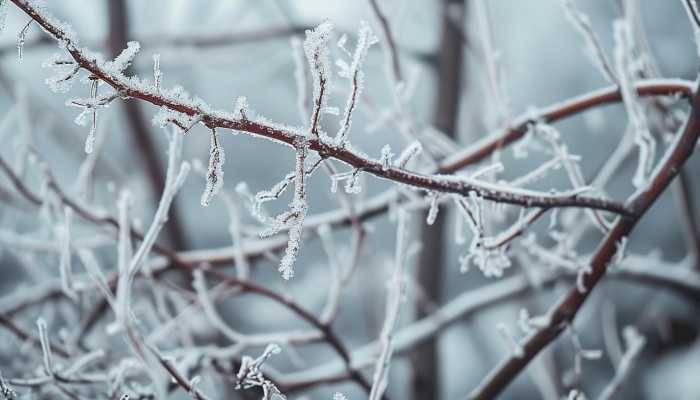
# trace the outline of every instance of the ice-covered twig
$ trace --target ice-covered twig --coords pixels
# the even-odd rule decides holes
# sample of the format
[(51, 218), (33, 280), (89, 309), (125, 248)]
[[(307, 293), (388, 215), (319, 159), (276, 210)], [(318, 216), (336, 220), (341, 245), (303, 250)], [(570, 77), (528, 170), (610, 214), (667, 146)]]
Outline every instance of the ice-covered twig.
[(304, 142), (297, 148), (294, 184), (294, 196), (290, 206), (290, 210), (286, 216), (284, 223), (289, 226), (289, 238), (286, 250), (278, 269), (284, 279), (289, 281), (294, 275), (294, 264), (300, 249), (302, 236), (303, 222), (308, 210), (306, 188), (306, 182), (305, 163), (307, 152), (306, 143)]
[(18, 59), (20, 62), (23, 61), (24, 49), (25, 38), (29, 28), (34, 20), (30, 19), (27, 23), (20, 31), (17, 38), (17, 45)]
[[(64, 44), (75, 61), (94, 75), (116, 89), (123, 96), (140, 98), (176, 112), (192, 116), (201, 114), (203, 123), (211, 128), (219, 127), (243, 131), (270, 138), (294, 146), (298, 135), (273, 124), (233, 118), (225, 112), (214, 111), (201, 101), (194, 101), (163, 91), (157, 95), (152, 88), (133, 78), (129, 79), (120, 74), (105, 70), (101, 62), (85, 53), (86, 51), (76, 46), (75, 37), (55, 25), (57, 21), (43, 11), (38, 10), (26, 0), (11, 0), (19, 7), (28, 14), (60, 42)], [(394, 169), (383, 170), (381, 164), (362, 156), (347, 148), (332, 148), (320, 138), (309, 138), (308, 149), (319, 152), (321, 156), (331, 156), (366, 172), (398, 182), (428, 189), (446, 192), (459, 191), (466, 195), (468, 191), (475, 190), (479, 191), (479, 188), (456, 188), (450, 183), (433, 175), (427, 180), (425, 175)], [(588, 199), (582, 196), (575, 199), (564, 200), (562, 205), (558, 199), (551, 203), (548, 199), (549, 206), (578, 206), (610, 209), (616, 212), (625, 212), (619, 206), (599, 199)], [(497, 201), (528, 203), (533, 206), (544, 205), (536, 199), (506, 196), (492, 198)], [(491, 194), (483, 196), (488, 198)]]
[(260, 387), (263, 391), (263, 400), (285, 400), (286, 398), (273, 382), (266, 378), (260, 369), (264, 362), (268, 360), (273, 355), (281, 352), (280, 346), (271, 343), (260, 356), (254, 359), (248, 356), (243, 357), (240, 368), (236, 376), (236, 389), (248, 389), (252, 387)]
[(394, 262), (394, 266), (388, 290), (385, 317), (379, 340), (380, 344), (380, 349), (374, 371), (372, 389), (369, 396), (369, 400), (377, 400), (381, 399), (388, 385), (388, 372), (393, 350), (393, 332), (397, 323), (405, 285), (405, 280), (404, 273), (406, 261), (406, 248), (408, 216), (405, 211), (399, 210), (398, 218), (396, 250)]
[[(519, 358), (511, 357), (506, 359), (493, 369), (480, 385), (471, 392), (470, 396), (474, 399), (492, 398), (498, 395), (540, 351), (560, 335), (564, 327), (573, 320), (591, 291), (606, 273), (608, 263), (614, 256), (617, 251), (617, 243), (631, 232), (640, 218), (654, 203), (675, 177), (682, 166), (691, 154), (700, 136), (700, 119), (694, 116), (689, 117), (682, 131), (678, 134), (648, 181), (628, 202), (635, 211), (635, 216), (631, 218), (619, 218), (600, 244), (590, 261), (591, 273), (584, 276), (583, 283), (588, 290), (584, 293), (574, 288), (559, 300), (547, 313), (550, 317), (550, 324), (525, 338), (523, 342), (526, 351), (524, 356)], [(692, 101), (693, 110), (700, 110), (700, 95), (694, 93)]]
[(615, 376), (611, 381), (604, 389), (599, 396), (599, 400), (607, 400), (615, 398), (622, 385), (634, 366), (635, 362), (641, 353), (646, 343), (646, 339), (632, 326), (628, 326), (623, 331), (623, 336), (626, 348), (625, 352), (616, 368)]
[(588, 55), (592, 62), (602, 74), (606, 80), (614, 84), (618, 82), (612, 66), (606, 55), (604, 50), (596, 34), (591, 25), (589, 17), (578, 9), (575, 4), (574, 0), (562, 0), (562, 5), (566, 16), (569, 21), (580, 34), (586, 43), (586, 48)]
[(627, 114), (634, 131), (635, 142), (639, 149), (639, 163), (633, 181), (634, 185), (638, 188), (644, 185), (655, 163), (656, 151), (656, 142), (650, 132), (645, 112), (634, 89), (633, 83), (636, 76), (635, 63), (633, 47), (633, 37), (630, 26), (624, 20), (617, 20), (614, 24), (614, 29), (616, 45), (615, 50), (615, 63), (618, 74), (619, 84)]
[(314, 104), (310, 124), (310, 131), (312, 135), (318, 136), (319, 132), (319, 125), (322, 112), (327, 103), (327, 92), (329, 91), (331, 75), (329, 57), (328, 42), (334, 28), (332, 22), (326, 21), (314, 29), (306, 31), (306, 38), (304, 42), (304, 50), (312, 73), (313, 81), (313, 102)]
[(359, 29), (356, 47), (350, 64), (349, 65), (343, 61), (338, 60), (338, 65), (341, 66), (340, 76), (349, 79), (351, 83), (350, 93), (347, 100), (343, 117), (340, 122), (340, 128), (335, 139), (336, 144), (341, 146), (345, 145), (346, 138), (351, 126), (351, 121), (352, 115), (364, 86), (364, 74), (361, 68), (367, 54), (369, 47), (379, 41), (372, 32), (368, 24), (364, 21), (362, 21)]
[(208, 206), (212, 199), (221, 189), (224, 183), (224, 178), (223, 165), (225, 161), (225, 154), (216, 130), (212, 128), (208, 167), (206, 175), (206, 186), (201, 197), (201, 206)]
[(45, 373), (52, 378), (55, 374), (53, 357), (52, 352), (52, 348), (48, 337), (47, 326), (46, 322), (43, 318), (39, 318), (36, 323), (38, 328), (40, 341), (43, 355), (43, 365)]
[(694, 0), (681, 0), (691, 22), (691, 24), (695, 38), (696, 46), (698, 54), (700, 56), (700, 11), (697, 4)]

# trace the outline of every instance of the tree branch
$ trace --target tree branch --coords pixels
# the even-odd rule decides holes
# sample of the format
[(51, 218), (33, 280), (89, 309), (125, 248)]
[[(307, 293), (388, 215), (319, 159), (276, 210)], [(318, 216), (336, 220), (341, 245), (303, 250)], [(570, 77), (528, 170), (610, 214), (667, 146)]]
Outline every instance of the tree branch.
[(682, 133), (678, 135), (662, 161), (654, 172), (653, 177), (644, 189), (635, 194), (628, 203), (635, 213), (633, 217), (619, 217), (613, 228), (606, 236), (591, 259), (590, 273), (583, 275), (582, 285), (586, 290), (582, 292), (576, 287), (558, 301), (547, 313), (548, 325), (525, 337), (520, 344), (524, 351), (522, 356), (510, 356), (493, 369), (477, 388), (470, 393), (469, 399), (490, 399), (495, 397), (505, 389), (508, 385), (528, 364), (537, 354), (556, 338), (572, 321), (592, 290), (605, 274), (609, 262), (616, 253), (618, 243), (629, 235), (639, 220), (664, 191), (679, 172), (684, 163), (692, 154), (700, 134), (700, 94), (696, 91), (693, 96), (690, 113)]

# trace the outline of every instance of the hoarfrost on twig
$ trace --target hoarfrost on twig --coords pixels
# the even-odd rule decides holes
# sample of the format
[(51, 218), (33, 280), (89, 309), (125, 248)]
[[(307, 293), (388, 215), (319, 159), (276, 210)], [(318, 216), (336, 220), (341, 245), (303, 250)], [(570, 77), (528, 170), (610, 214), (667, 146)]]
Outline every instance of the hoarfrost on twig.
[(215, 129), (212, 129), (210, 144), (210, 149), (209, 162), (206, 177), (206, 186), (201, 198), (200, 202), (202, 206), (208, 206), (213, 198), (221, 189), (223, 187), (224, 179), (223, 165), (225, 161), (225, 155), (224, 150), (219, 141), (218, 134)]

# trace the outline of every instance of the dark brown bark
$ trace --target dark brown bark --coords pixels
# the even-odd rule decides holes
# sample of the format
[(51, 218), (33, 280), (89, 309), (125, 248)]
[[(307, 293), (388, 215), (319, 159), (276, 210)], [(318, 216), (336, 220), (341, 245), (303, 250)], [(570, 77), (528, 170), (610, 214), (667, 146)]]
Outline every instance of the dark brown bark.
[[(442, 28), (438, 58), (437, 90), (433, 121), (435, 127), (454, 138), (458, 119), (461, 89), (463, 88), (463, 55), (461, 31), (466, 12), (464, 0), (444, 1), (441, 6)], [(443, 296), (444, 243), (446, 226), (445, 212), (440, 212), (433, 225), (423, 225), (421, 236), (423, 247), (420, 254), (417, 272), (417, 281), (423, 288), (428, 299), (439, 303)], [(440, 364), (437, 341), (433, 339), (419, 347), (414, 355), (414, 399), (438, 399), (440, 394), (439, 382), (440, 372)], [(430, 311), (418, 307), (417, 318), (424, 318)], [(424, 213), (423, 220), (428, 216)]]
[[(133, 101), (127, 101), (122, 104), (131, 137), (137, 148), (137, 152), (145, 163), (146, 174), (150, 182), (153, 198), (159, 198), (165, 182), (163, 167), (158, 156), (162, 151), (154, 142), (152, 133), (148, 130), (148, 125), (139, 104)], [(117, 57), (125, 47), (129, 39), (129, 23), (128, 8), (125, 0), (111, 0), (107, 2), (108, 8), (109, 33), (107, 46), (112, 57)], [(165, 226), (165, 230), (170, 241), (175, 249), (182, 250), (186, 248), (186, 236), (179, 217), (179, 209), (177, 199), (173, 199), (170, 212), (170, 217)], [(128, 76), (131, 72), (129, 67), (124, 73)]]

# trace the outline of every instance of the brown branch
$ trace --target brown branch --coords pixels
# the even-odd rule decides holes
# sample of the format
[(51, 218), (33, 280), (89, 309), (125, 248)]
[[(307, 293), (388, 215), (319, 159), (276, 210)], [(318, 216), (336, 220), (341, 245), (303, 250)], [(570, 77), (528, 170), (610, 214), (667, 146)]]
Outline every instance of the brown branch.
[[(484, 159), (496, 151), (522, 138), (528, 130), (528, 125), (535, 122), (551, 123), (574, 115), (593, 107), (620, 102), (623, 98), (617, 86), (608, 86), (608, 87), (551, 105), (530, 116), (526, 115), (519, 118), (508, 128), (503, 131), (490, 135), (442, 161), (438, 170), (443, 173), (453, 172)], [(672, 80), (660, 80), (648, 80), (635, 85), (638, 95), (642, 97), (655, 96), (669, 96), (678, 94), (688, 98), (692, 92), (692, 87), (686, 81)]]
[[(333, 145), (318, 137), (304, 138), (311, 150), (315, 151), (322, 157), (330, 157), (341, 161), (355, 168), (379, 177), (425, 190), (458, 194), (466, 196), (471, 192), (477, 192), (483, 199), (532, 207), (580, 207), (604, 210), (628, 216), (631, 212), (619, 203), (599, 198), (569, 194), (553, 194), (522, 191), (515, 191), (460, 179), (450, 179), (436, 175), (426, 175), (394, 167), (386, 168), (379, 162), (368, 158), (345, 147)], [(296, 147), (299, 140), (299, 135), (271, 124), (242, 119), (235, 119), (220, 111), (211, 111), (203, 105), (159, 93), (141, 85), (129, 85), (126, 77), (122, 74), (110, 72), (102, 68), (97, 60), (86, 55), (65, 33), (25, 0), (12, 0), (14, 4), (25, 12), (57, 40), (65, 45), (67, 50), (76, 62), (95, 76), (114, 88), (121, 96), (136, 98), (193, 117), (201, 118), (202, 123), (212, 129), (222, 128), (246, 132)]]
[(583, 276), (583, 286), (586, 290), (582, 292), (577, 288), (573, 288), (550, 309), (547, 315), (548, 325), (524, 338), (521, 342), (523, 354), (517, 356), (513, 355), (502, 361), (482, 382), (470, 395), (470, 399), (490, 399), (496, 397), (529, 363), (537, 354), (556, 338), (573, 320), (590, 293), (605, 274), (609, 262), (616, 253), (618, 242), (628, 236), (640, 219), (666, 189), (679, 172), (685, 162), (691, 156), (700, 135), (700, 94), (696, 91), (693, 96), (690, 113), (682, 133), (675, 140), (644, 190), (637, 193), (628, 203), (635, 212), (634, 217), (620, 217), (601, 243), (591, 259), (591, 272)]

